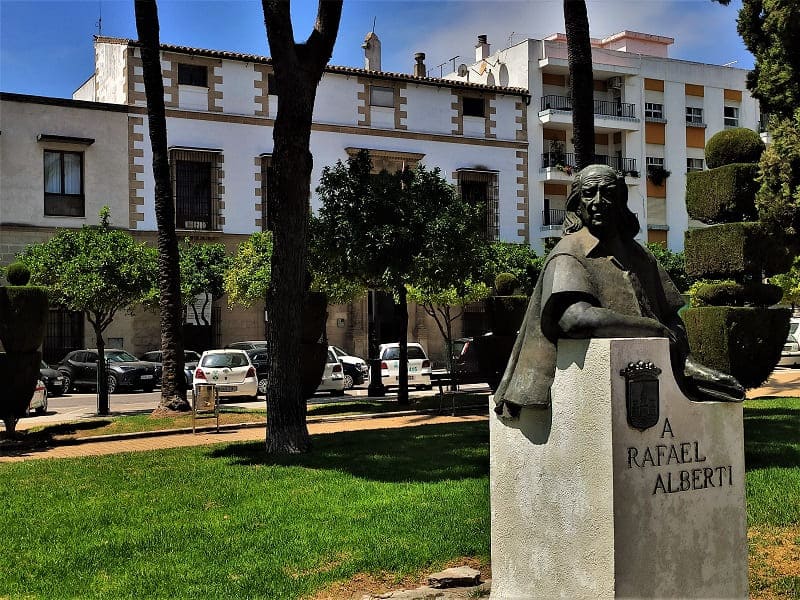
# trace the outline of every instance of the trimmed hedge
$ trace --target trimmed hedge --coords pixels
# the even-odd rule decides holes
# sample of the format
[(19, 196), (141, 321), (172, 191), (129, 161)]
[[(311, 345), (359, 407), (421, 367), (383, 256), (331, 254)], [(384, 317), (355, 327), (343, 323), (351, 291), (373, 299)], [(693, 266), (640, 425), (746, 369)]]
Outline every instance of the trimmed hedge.
[(781, 300), (783, 293), (782, 287), (776, 285), (759, 283), (747, 284), (742, 284), (730, 281), (715, 283), (707, 283), (699, 286), (693, 299), (694, 306), (752, 306), (765, 307), (775, 305)]
[(755, 222), (720, 224), (705, 228), (687, 230), (685, 237), (684, 253), (687, 274), (693, 277), (719, 279), (731, 278), (738, 279), (746, 275), (760, 276), (766, 257), (764, 250), (765, 238), (761, 225)]
[(778, 361), (788, 333), (790, 308), (752, 308), (713, 306), (687, 309), (681, 315), (685, 323), (692, 354), (700, 363), (732, 375), (747, 389), (758, 387), (768, 378)]
[(765, 145), (756, 131), (745, 128), (733, 128), (718, 132), (707, 141), (705, 148), (705, 156), (708, 167), (713, 169), (718, 167), (735, 163), (757, 163), (765, 149)]
[(8, 286), (0, 288), (0, 340), (8, 353), (23, 353), (36, 351), (44, 338), (49, 311), (48, 297), (46, 288), (35, 286)]
[(6, 270), (6, 278), (11, 286), (26, 286), (30, 279), (30, 271), (24, 263), (16, 262), (9, 265)]
[(496, 295), (501, 296), (511, 296), (519, 287), (519, 280), (513, 273), (503, 272), (505, 273), (500, 273), (496, 276), (494, 286)]
[(527, 307), (529, 298), (523, 295), (517, 296), (492, 296), (486, 299), (486, 303), (491, 331), (496, 335), (516, 335), (523, 321)]
[(691, 172), (687, 174), (686, 185), (686, 197), (687, 211), (690, 217), (707, 224), (758, 220), (758, 213), (755, 203), (755, 196), (760, 184), (755, 180), (758, 174), (758, 165), (737, 163), (727, 165), (707, 171)]

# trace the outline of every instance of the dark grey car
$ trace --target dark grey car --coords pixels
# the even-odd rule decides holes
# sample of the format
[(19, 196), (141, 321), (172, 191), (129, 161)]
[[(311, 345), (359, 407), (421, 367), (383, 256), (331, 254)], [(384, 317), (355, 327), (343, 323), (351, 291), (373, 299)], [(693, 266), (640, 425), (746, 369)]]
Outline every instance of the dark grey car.
[[(107, 349), (104, 354), (108, 365), (107, 379), (109, 393), (113, 393), (120, 388), (141, 389), (147, 392), (152, 392), (156, 384), (156, 373), (154, 363), (142, 361), (123, 350), (117, 349)], [(96, 349), (75, 350), (67, 354), (56, 367), (64, 379), (64, 389), (65, 393), (75, 388), (85, 387), (90, 388), (97, 388), (97, 373), (98, 353)]]

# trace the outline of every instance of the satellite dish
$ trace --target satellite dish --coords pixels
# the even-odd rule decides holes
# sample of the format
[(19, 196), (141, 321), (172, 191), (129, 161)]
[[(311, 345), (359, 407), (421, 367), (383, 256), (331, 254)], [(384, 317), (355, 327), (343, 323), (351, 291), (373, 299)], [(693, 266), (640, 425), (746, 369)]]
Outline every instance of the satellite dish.
[(468, 74), (468, 70), (467, 65), (462, 63), (461, 65), (460, 63), (457, 70), (458, 76), (462, 77), (466, 77)]

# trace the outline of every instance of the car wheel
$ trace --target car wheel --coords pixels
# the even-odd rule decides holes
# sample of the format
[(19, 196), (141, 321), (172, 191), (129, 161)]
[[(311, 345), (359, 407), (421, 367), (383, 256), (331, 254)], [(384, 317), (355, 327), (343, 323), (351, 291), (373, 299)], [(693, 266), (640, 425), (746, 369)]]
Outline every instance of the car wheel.
[(268, 382), (266, 377), (263, 377), (258, 380), (258, 389), (257, 387), (258, 392), (257, 393), (266, 397)]
[(116, 378), (113, 374), (109, 374), (107, 379), (107, 383), (108, 393), (110, 394), (114, 393), (117, 387), (117, 380)]
[(70, 376), (66, 373), (62, 373), (63, 381), (63, 394), (69, 394), (72, 389), (72, 381)]
[(35, 410), (36, 414), (40, 416), (46, 414), (48, 405), (48, 398), (49, 394), (45, 388), (44, 397), (44, 402), (42, 406), (36, 408)]
[(352, 389), (354, 386), (354, 382), (353, 377), (349, 374), (345, 374), (344, 377), (344, 385), (346, 390)]

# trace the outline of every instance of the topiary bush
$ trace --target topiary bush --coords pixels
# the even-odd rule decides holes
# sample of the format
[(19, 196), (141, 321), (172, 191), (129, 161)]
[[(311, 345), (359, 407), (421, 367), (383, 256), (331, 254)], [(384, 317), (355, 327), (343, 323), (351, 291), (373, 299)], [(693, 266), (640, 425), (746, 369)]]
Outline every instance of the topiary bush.
[(686, 180), (686, 199), (687, 211), (690, 217), (707, 224), (748, 221), (757, 220), (758, 213), (755, 203), (755, 195), (760, 186), (756, 180), (759, 172), (757, 165), (737, 163), (727, 165), (708, 171), (699, 171), (687, 173)]
[(514, 294), (519, 287), (519, 280), (514, 274), (505, 272), (504, 273), (500, 273), (496, 276), (494, 284), (495, 292), (497, 296), (509, 296)]
[(732, 128), (718, 132), (707, 141), (705, 148), (705, 154), (706, 162), (709, 168), (715, 168), (735, 163), (757, 163), (765, 149), (765, 145), (758, 134), (753, 130), (745, 128)]
[(705, 365), (734, 375), (745, 388), (757, 387), (765, 382), (779, 360), (782, 348), (788, 334), (790, 310), (786, 308), (749, 308), (722, 306), (711, 306), (686, 309), (681, 315), (685, 323), (691, 349), (695, 358)]
[(30, 279), (30, 271), (26, 265), (20, 262), (16, 262), (9, 265), (6, 270), (6, 277), (10, 285), (15, 286), (23, 286), (27, 285)]
[(685, 239), (685, 257), (687, 274), (700, 278), (721, 279), (731, 277), (735, 279), (746, 276), (759, 277), (762, 266), (762, 249), (764, 238), (760, 224), (755, 222), (721, 224), (712, 227), (686, 230)]
[(693, 294), (692, 301), (692, 306), (698, 307), (703, 306), (735, 306), (739, 307), (746, 306), (767, 307), (776, 304), (780, 301), (783, 294), (782, 288), (774, 284), (755, 283), (743, 284), (733, 281), (721, 281), (723, 282), (705, 283), (698, 285)]

